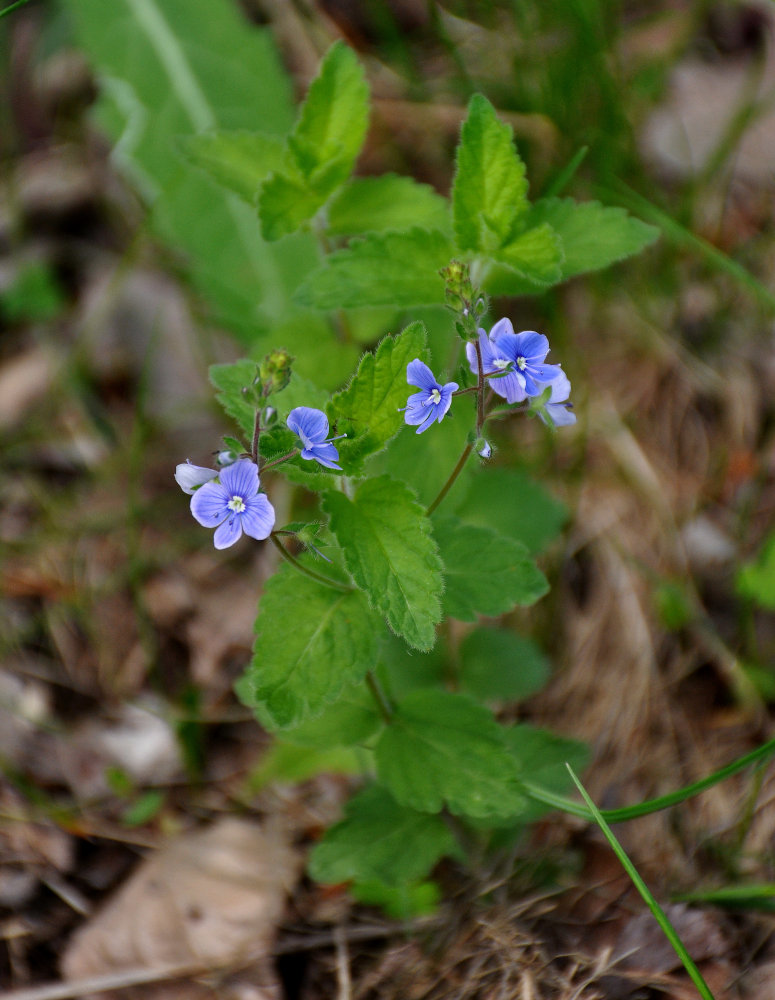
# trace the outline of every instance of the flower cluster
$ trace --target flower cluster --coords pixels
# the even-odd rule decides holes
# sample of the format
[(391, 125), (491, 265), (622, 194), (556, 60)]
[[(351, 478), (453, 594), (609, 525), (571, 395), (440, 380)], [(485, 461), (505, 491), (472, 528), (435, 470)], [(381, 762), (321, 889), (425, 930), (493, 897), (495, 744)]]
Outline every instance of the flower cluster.
[[(478, 329), (478, 346), (470, 341), (466, 345), (466, 354), (471, 370), (478, 378), (481, 373), (492, 390), (511, 404), (529, 399), (543, 421), (552, 426), (562, 426), (575, 423), (576, 418), (569, 400), (570, 382), (559, 365), (544, 363), (550, 347), (546, 336), (533, 331), (514, 332), (511, 322), (504, 317), (494, 325), (488, 335), (484, 329)], [(417, 433), (422, 433), (435, 421), (440, 422), (449, 411), (453, 394), (459, 390), (456, 382), (440, 384), (426, 364), (415, 358), (407, 367), (407, 382), (421, 390), (409, 397), (405, 411), (405, 423), (418, 426)], [(489, 457), (491, 450), (487, 441), (477, 448), (482, 457)]]
[[(266, 495), (259, 492), (260, 479), (258, 465), (249, 457), (238, 457), (230, 452), (220, 452), (217, 457), (217, 463), (223, 467), (218, 470), (194, 465), (189, 460), (176, 466), (175, 480), (184, 492), (192, 497), (190, 505), (192, 514), (199, 523), (208, 528), (215, 528), (214, 544), (217, 549), (227, 548), (236, 542), (243, 533), (258, 540), (264, 540), (271, 534), (275, 523), (275, 512)], [(306, 407), (297, 407), (290, 412), (286, 421), (288, 428), (298, 435), (303, 445), (301, 457), (308, 460), (316, 460), (323, 466), (340, 471), (338, 450), (331, 442), (337, 438), (328, 439), (329, 422), (322, 411)], [(284, 457), (293, 457), (295, 451)]]

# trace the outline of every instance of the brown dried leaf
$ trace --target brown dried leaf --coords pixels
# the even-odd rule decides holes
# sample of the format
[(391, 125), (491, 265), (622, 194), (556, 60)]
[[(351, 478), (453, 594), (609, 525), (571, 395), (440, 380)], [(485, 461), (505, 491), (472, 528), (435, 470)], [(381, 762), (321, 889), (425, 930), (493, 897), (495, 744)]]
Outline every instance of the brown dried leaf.
[(170, 965), (216, 967), (257, 959), (268, 952), (276, 925), (284, 909), (286, 894), (293, 888), (301, 862), (280, 830), (233, 818), (226, 818), (208, 828), (178, 837), (146, 860), (94, 918), (79, 930), (71, 940), (62, 960), (63, 975), (69, 980), (135, 968), (162, 968)]

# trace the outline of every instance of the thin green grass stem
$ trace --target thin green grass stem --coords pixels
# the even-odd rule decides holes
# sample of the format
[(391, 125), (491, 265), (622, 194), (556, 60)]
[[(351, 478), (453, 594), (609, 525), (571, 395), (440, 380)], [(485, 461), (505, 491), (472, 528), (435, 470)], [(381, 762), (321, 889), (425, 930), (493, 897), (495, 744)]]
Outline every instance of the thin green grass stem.
[[(607, 822), (623, 822), (659, 811), (680, 803), (700, 793), (751, 765), (775, 754), (775, 738), (706, 777), (667, 794), (635, 805), (611, 810), (603, 810), (602, 815)], [(530, 782), (523, 782), (524, 791), (530, 798), (574, 815), (587, 819), (591, 818), (588, 810), (582, 805), (574, 800), (552, 792)]]
[(639, 874), (591, 798), (579, 780), (570, 764), (565, 764), (579, 792), (585, 801), (592, 816), (597, 823), (617, 857), (680, 959), (703, 1000), (714, 1000), (713, 995), (669, 919)]
[(687, 229), (651, 203), (623, 184), (618, 184), (615, 190), (610, 191), (603, 189), (600, 193), (610, 201), (618, 200), (631, 210), (646, 220), (658, 226), (669, 240), (679, 246), (695, 252), (718, 270), (734, 278), (757, 298), (759, 302), (770, 310), (775, 311), (775, 295), (752, 275), (747, 269), (711, 244)]
[(14, 0), (16, 1), (0, 11), (0, 18), (8, 14), (30, 1), (28, 0)]

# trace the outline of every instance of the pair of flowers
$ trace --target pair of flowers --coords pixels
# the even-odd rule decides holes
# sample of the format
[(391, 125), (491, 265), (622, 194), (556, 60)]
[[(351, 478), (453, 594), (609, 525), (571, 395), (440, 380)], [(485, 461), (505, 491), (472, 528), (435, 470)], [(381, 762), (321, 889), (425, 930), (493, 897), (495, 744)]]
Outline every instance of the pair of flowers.
[[(569, 402), (570, 382), (560, 366), (543, 364), (550, 347), (547, 338), (533, 331), (524, 331), (515, 335), (511, 322), (506, 317), (495, 324), (488, 335), (484, 330), (479, 329), (479, 348), (483, 373), (488, 379), (490, 387), (510, 404), (541, 395), (551, 386), (550, 397), (538, 413), (544, 421), (559, 426), (575, 423), (576, 418)], [(435, 421), (441, 421), (450, 408), (452, 394), (460, 388), (455, 381), (440, 385), (429, 367), (416, 358), (407, 367), (407, 382), (422, 390), (409, 397), (405, 411), (405, 423), (418, 426), (416, 434), (422, 433)], [(472, 373), (479, 375), (479, 363), (475, 344), (466, 343), (466, 353)]]
[[(266, 539), (272, 531), (275, 523), (275, 511), (265, 494), (259, 492), (260, 481), (258, 467), (251, 459), (241, 458), (218, 470), (196, 466), (189, 462), (178, 464), (174, 477), (184, 492), (191, 495), (191, 511), (195, 519), (205, 527), (215, 528), (214, 543), (216, 549), (227, 548), (236, 542), (243, 533), (258, 540)], [(286, 426), (299, 436), (303, 445), (301, 457), (308, 460), (315, 460), (326, 467), (339, 470), (337, 449), (328, 438), (329, 423), (323, 411), (307, 407), (297, 407), (289, 413)]]

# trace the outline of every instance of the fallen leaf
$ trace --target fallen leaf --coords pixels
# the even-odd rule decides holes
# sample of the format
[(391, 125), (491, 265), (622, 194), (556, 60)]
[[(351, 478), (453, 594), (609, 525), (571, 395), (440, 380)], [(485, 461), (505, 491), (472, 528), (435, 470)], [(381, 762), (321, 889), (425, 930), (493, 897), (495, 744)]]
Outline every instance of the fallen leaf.
[(300, 869), (300, 859), (279, 827), (265, 826), (234, 818), (224, 818), (207, 829), (179, 836), (147, 859), (94, 917), (73, 935), (60, 963), (64, 977), (70, 980), (136, 968), (161, 969), (173, 965), (218, 968), (259, 959), (268, 954), (275, 929), (285, 907), (286, 896), (293, 887)]

